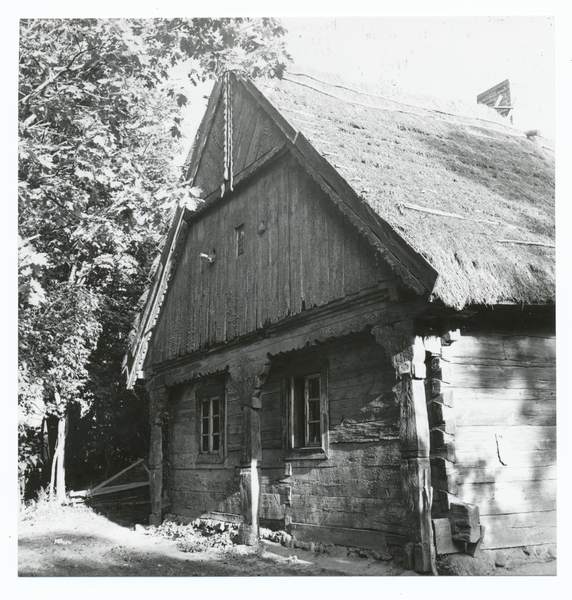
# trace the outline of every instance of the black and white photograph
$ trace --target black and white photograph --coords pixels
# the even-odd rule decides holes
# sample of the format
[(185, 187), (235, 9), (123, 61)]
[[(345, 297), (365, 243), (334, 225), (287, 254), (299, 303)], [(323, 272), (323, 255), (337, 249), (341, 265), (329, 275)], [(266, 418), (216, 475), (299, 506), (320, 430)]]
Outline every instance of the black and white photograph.
[[(556, 83), (558, 16), (538, 5), (535, 13), (384, 14), (383, 10), (308, 15), (274, 7), (251, 14), (237, 6), (227, 12), (179, 5), (165, 16), (152, 7), (140, 17), (135, 6), (91, 17), (87, 6), (73, 13), (12, 18), (17, 62), (17, 140), (10, 147), (9, 163), (17, 164), (17, 208), (6, 229), (12, 246), (17, 242), (18, 296), (8, 378), (17, 379), (18, 405), (6, 427), (13, 446), (6, 471), (7, 491), (17, 488), (13, 572), (20, 584), (39, 578), (82, 581), (89, 590), (105, 577), (158, 579), (194, 577), (205, 594), (207, 582), (256, 597), (246, 582), (266, 576), (267, 593), (300, 578), (317, 577), (352, 594), (351, 577), (374, 597), (387, 585), (432, 585), (434, 576), (474, 584), (527, 579), (538, 591), (562, 574), (557, 568)], [(568, 287), (562, 260), (558, 259), (560, 300)], [(568, 233), (559, 211), (559, 243)], [(559, 385), (568, 367), (559, 357)]]

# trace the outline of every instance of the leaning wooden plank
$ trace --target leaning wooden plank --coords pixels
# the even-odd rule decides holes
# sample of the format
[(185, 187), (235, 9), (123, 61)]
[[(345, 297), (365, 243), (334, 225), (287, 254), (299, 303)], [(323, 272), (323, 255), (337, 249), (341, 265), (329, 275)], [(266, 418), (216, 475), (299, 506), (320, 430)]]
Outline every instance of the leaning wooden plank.
[(130, 466), (124, 469), (115, 475), (108, 479), (89, 491), (92, 496), (95, 491), (96, 491), (103, 487), (108, 483), (116, 479), (121, 475), (139, 464), (145, 459), (141, 458)]
[(108, 487), (104, 489), (100, 489), (96, 491), (92, 491), (90, 494), (91, 497), (132, 489), (133, 489), (150, 485), (148, 480), (144, 482), (138, 482)]

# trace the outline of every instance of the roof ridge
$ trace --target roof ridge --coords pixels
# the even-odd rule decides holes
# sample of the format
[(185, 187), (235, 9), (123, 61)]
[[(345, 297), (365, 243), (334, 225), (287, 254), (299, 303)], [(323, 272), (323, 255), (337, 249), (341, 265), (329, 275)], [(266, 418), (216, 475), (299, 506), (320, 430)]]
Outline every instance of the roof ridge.
[[(313, 76), (302, 73), (296, 73), (292, 72), (291, 75), (306, 77), (320, 83), (334, 87), (388, 101), (402, 106), (406, 106), (430, 113), (437, 113), (454, 117), (463, 120), (473, 120), (486, 123), (491, 123), (503, 131), (492, 128), (479, 125), (480, 128), (508, 135), (519, 138), (526, 137), (524, 133), (517, 133), (509, 126), (499, 122), (472, 115), (462, 115), (445, 111), (435, 108), (428, 108), (404, 102), (403, 101), (373, 93), (359, 90), (354, 88), (321, 80)], [(364, 103), (344, 98), (288, 77), (285, 74), (282, 79), (290, 82), (313, 90), (341, 101), (377, 110), (382, 110), (388, 112), (400, 112), (417, 116), (422, 117), (426, 115), (413, 112), (402, 109), (392, 109)], [(433, 118), (440, 118), (432, 114)]]

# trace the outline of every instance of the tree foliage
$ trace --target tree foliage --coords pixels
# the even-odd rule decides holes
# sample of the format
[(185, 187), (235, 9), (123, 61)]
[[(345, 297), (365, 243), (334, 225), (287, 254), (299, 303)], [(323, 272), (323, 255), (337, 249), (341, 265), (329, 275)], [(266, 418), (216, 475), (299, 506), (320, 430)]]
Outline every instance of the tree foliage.
[[(132, 392), (127, 392), (121, 382), (120, 365), (134, 310), (145, 285), (150, 262), (159, 245), (173, 208), (182, 202), (192, 205), (194, 196), (173, 165), (173, 157), (181, 152), (182, 108), (188, 101), (185, 91), (168, 78), (172, 68), (186, 63), (190, 80), (193, 84), (232, 68), (254, 77), (261, 75), (281, 76), (286, 57), (282, 39), (284, 31), (275, 19), (202, 19), (41, 20), (20, 21), (19, 106), (19, 397), (22, 420), (22, 439), (30, 440), (31, 414), (65, 416), (72, 403), (108, 427), (118, 406), (135, 400)], [(27, 445), (20, 458), (27, 465), (34, 456)]]

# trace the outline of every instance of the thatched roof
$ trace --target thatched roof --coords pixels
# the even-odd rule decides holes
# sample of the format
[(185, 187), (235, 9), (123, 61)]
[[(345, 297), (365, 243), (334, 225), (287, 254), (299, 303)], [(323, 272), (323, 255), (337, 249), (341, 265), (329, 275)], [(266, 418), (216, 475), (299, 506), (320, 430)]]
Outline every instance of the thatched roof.
[[(333, 76), (289, 73), (282, 80), (256, 81), (256, 89), (250, 82), (243, 82), (303, 157), (317, 156), (327, 179), (335, 172), (342, 197), (339, 206), (371, 241), (392, 246), (384, 255), (405, 281), (420, 293), (432, 289), (431, 296), (458, 310), (470, 304), (550, 303), (555, 301), (555, 260), (554, 151), (549, 141), (519, 133), (492, 109), (483, 105), (466, 106), (348, 84)], [(138, 376), (182, 240), (181, 225), (192, 213), (184, 207), (179, 207), (163, 249), (143, 311), (134, 329), (130, 352), (124, 366), (128, 374), (128, 386), (132, 386)], [(208, 133), (208, 118), (222, 89), (218, 81), (185, 168), (189, 172), (192, 161), (200, 159), (200, 142)]]
[(467, 106), (422, 98), (392, 97), (391, 93), (346, 83), (332, 76), (287, 73), (283, 80), (256, 81), (257, 88), (295, 129), (303, 133), (310, 142), (337, 170), (363, 200), (436, 269), (439, 275), (432, 295), (449, 306), (459, 308), (469, 304), (497, 304), (510, 302), (545, 303), (555, 300), (554, 155), (546, 140), (532, 139), (514, 129), (491, 109), (482, 105)]

